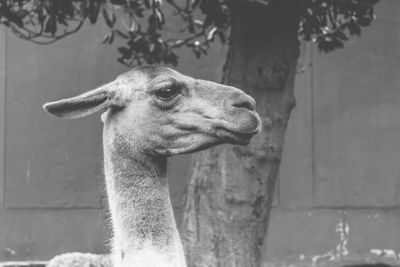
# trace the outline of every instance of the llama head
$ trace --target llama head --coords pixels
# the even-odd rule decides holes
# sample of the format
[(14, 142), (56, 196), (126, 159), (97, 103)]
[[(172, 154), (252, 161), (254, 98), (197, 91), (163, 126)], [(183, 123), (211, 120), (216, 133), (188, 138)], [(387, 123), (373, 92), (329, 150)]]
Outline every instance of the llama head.
[(119, 76), (116, 80), (91, 91), (75, 97), (45, 104), (44, 109), (55, 116), (66, 118), (79, 118), (101, 110), (106, 110), (102, 117), (104, 124), (105, 137), (111, 139), (122, 138), (125, 144), (145, 152), (160, 155), (170, 155), (194, 152), (222, 143), (247, 144), (253, 136), (259, 132), (261, 128), (260, 118), (255, 111), (255, 100), (237, 88), (203, 80), (195, 79), (168, 68), (157, 66), (146, 66), (136, 68)]

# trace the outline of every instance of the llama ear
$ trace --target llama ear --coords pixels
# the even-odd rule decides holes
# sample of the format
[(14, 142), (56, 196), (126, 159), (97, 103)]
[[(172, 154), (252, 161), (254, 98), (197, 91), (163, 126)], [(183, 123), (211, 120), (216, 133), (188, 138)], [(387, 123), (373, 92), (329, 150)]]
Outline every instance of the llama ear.
[(83, 117), (112, 106), (122, 107), (123, 105), (120, 100), (117, 99), (115, 90), (111, 90), (111, 84), (107, 84), (98, 88), (75, 97), (64, 99), (58, 101), (46, 103), (43, 107), (45, 111), (55, 116), (63, 118), (69, 118), (71, 119)]

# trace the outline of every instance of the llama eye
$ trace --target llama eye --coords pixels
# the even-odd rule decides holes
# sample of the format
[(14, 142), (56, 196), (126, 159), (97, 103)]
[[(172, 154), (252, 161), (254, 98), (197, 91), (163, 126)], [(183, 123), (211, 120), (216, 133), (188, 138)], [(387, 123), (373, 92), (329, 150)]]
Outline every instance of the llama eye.
[(163, 88), (155, 92), (155, 95), (162, 100), (170, 100), (172, 99), (180, 93), (180, 90), (176, 88)]

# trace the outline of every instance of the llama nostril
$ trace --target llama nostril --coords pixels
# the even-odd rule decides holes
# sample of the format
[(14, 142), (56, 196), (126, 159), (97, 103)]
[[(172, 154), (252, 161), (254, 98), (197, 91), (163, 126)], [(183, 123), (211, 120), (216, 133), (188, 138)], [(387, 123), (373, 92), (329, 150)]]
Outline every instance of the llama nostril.
[(251, 97), (246, 95), (242, 95), (233, 101), (232, 106), (238, 108), (244, 108), (253, 111), (255, 110), (256, 106), (255, 100)]

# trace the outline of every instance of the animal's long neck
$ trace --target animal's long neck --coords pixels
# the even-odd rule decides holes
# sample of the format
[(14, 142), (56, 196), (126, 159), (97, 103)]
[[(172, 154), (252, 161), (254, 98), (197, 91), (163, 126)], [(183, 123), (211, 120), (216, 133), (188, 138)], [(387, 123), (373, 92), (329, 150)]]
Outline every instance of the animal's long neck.
[(185, 267), (184, 254), (175, 222), (169, 195), (168, 182), (166, 175), (166, 157), (157, 158), (141, 155), (127, 150), (126, 145), (116, 144), (114, 140), (110, 145), (105, 142), (104, 150), (105, 170), (107, 189), (114, 233), (113, 242), (113, 250), (116, 267), (139, 267), (143, 266), (150, 267)]

